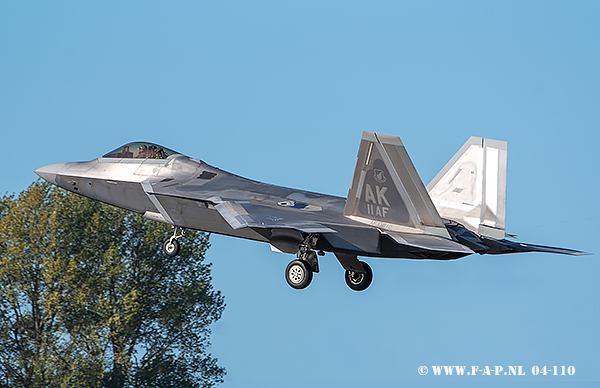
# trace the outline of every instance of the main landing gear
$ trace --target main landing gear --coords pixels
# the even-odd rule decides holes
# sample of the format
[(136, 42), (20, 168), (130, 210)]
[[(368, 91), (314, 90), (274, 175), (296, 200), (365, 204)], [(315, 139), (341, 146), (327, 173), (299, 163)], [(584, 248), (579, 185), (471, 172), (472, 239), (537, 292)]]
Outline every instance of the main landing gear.
[(313, 275), (313, 270), (307, 262), (303, 260), (294, 260), (289, 263), (286, 269), (286, 279), (288, 283), (292, 288), (299, 289), (304, 289), (311, 283)]
[(353, 290), (358, 291), (362, 291), (368, 288), (372, 282), (373, 276), (372, 271), (370, 267), (367, 263), (360, 261), (364, 269), (365, 273), (355, 272), (357, 271), (346, 270), (345, 275), (345, 279), (348, 286)]
[[(314, 250), (319, 236), (311, 233), (302, 243), (297, 254), (297, 258), (288, 264), (285, 271), (286, 282), (293, 288), (298, 289), (303, 289), (309, 286), (313, 277), (313, 273), (318, 273), (319, 271), (317, 254)], [(369, 265), (363, 261), (359, 261), (355, 255), (340, 253), (336, 253), (336, 256), (346, 271), (345, 276), (346, 283), (352, 290), (359, 291), (366, 290), (370, 285), (373, 278), (373, 274)], [(318, 255), (322, 256), (324, 253), (319, 250)]]
[(304, 289), (311, 283), (313, 276), (313, 272), (319, 273), (317, 254), (314, 250), (319, 236), (311, 233), (302, 243), (297, 254), (297, 259), (290, 262), (286, 268), (285, 274), (287, 283), (293, 288), (298, 289)]
[[(165, 240), (163, 244), (163, 251), (166, 255), (170, 257), (174, 257), (178, 255), (180, 251), (180, 244), (177, 239), (181, 238), (184, 234), (184, 230), (179, 228), (175, 226), (173, 235)], [(181, 230), (180, 234), (177, 233)]]

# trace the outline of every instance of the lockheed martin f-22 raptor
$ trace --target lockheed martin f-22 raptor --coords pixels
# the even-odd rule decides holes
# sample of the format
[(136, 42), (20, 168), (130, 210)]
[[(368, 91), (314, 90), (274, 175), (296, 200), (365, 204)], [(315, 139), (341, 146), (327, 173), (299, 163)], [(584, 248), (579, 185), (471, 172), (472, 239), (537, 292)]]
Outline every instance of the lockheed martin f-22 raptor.
[(350, 189), (346, 198), (271, 185), (244, 178), (211, 166), (200, 160), (189, 157), (155, 144), (144, 142), (129, 143), (92, 161), (52, 164), (34, 171), (43, 179), (69, 191), (142, 214), (148, 219), (170, 224), (174, 227), (174, 234), (165, 240), (163, 248), (167, 256), (176, 256), (179, 251), (180, 229), (187, 228), (269, 243), (272, 249), (297, 256), (286, 268), (285, 275), (289, 286), (298, 289), (306, 288), (319, 270), (318, 256), (332, 251), (345, 270), (345, 281), (352, 290), (363, 291), (372, 283), (372, 271), (369, 265), (357, 257), (451, 260), (474, 254), (503, 254), (519, 252), (545, 252), (576, 255), (585, 254), (574, 250), (521, 243), (508, 240), (505, 228), (507, 142), (472, 136), (428, 185), (424, 186), (399, 137), (363, 132)]

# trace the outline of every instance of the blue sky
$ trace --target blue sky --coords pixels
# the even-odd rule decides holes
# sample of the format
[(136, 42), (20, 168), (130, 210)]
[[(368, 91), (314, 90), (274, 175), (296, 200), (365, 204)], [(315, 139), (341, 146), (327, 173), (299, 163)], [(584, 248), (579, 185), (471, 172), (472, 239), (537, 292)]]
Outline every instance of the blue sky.
[[(129, 141), (144, 140), (161, 144), (237, 174), (261, 181), (342, 196), (347, 194), (362, 130), (400, 135), (425, 185), (471, 135), (508, 141), (507, 231), (527, 242), (573, 248), (598, 253), (600, 104), (600, 3), (591, 1), (415, 2), (290, 1), (286, 2), (62, 2), (1, 2), (0, 7), (0, 127), (3, 154), (1, 192), (19, 192), (36, 178), (32, 170), (51, 163), (93, 159)], [(370, 259), (375, 281), (365, 293), (352, 292), (344, 283), (342, 268), (331, 253), (321, 259), (321, 271), (305, 291), (292, 290), (282, 276), (291, 256), (270, 252), (268, 245), (213, 235), (207, 257), (213, 264), (214, 286), (225, 294), (227, 307), (221, 321), (214, 325), (212, 352), (229, 371), (223, 388), (278, 386), (376, 387), (421, 386), (492, 386), (573, 383), (594, 387), (600, 380), (598, 255), (576, 257), (534, 253), (503, 256), (473, 256), (450, 262)], [(527, 376), (419, 376), (420, 365), (523, 365)], [(533, 366), (576, 366), (575, 376), (531, 376)]]

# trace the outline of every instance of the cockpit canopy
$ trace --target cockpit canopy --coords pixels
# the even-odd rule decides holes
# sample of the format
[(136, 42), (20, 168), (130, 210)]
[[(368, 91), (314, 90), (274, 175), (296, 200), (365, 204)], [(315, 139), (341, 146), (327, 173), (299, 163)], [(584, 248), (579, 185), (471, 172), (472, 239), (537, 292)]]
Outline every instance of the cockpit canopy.
[(105, 158), (120, 158), (143, 159), (167, 159), (169, 156), (179, 154), (179, 153), (164, 147), (152, 143), (142, 142), (132, 142), (118, 148), (102, 156)]

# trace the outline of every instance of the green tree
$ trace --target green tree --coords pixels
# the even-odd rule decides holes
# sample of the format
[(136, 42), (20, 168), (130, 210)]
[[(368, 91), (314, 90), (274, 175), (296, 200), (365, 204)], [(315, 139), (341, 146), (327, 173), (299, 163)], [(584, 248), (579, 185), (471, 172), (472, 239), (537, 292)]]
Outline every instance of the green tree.
[(220, 318), (224, 305), (223, 296), (211, 286), (210, 264), (204, 264), (204, 255), (209, 245), (207, 233), (188, 231), (182, 241), (182, 252), (173, 259), (162, 254), (162, 241), (170, 231), (170, 226), (145, 220), (141, 216), (77, 196), (37, 180), (18, 197), (4, 196), (0, 204), (0, 379), (11, 386), (34, 387), (58, 387), (71, 386), (94, 387), (209, 387), (221, 382), (225, 372), (208, 353), (210, 330), (209, 325)]

